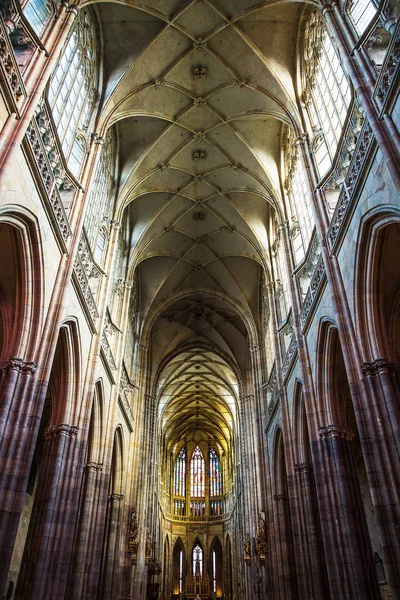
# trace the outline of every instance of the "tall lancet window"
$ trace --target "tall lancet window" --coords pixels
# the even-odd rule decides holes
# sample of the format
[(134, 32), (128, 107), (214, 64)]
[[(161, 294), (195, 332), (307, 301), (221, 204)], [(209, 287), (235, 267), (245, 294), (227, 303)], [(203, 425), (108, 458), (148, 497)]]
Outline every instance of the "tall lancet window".
[(313, 132), (313, 148), (320, 175), (323, 175), (332, 163), (346, 118), (351, 99), (351, 92), (348, 80), (339, 59), (338, 54), (326, 30), (322, 15), (316, 11), (311, 14), (306, 27), (304, 52), (306, 79), (305, 100)]
[(49, 20), (53, 12), (53, 4), (51, 0), (29, 0), (25, 6), (23, 10), (25, 16), (29, 22), (36, 34), (40, 36)]
[(197, 497), (201, 498), (205, 496), (205, 463), (204, 458), (199, 446), (196, 446), (191, 458), (190, 467), (190, 487), (191, 485), (190, 493), (191, 497)]
[(182, 448), (176, 460), (175, 466), (174, 481), (174, 495), (185, 497), (185, 489), (186, 467), (186, 453), (185, 448)]
[(214, 449), (210, 449), (209, 454), (210, 478), (210, 497), (219, 496), (222, 494), (222, 481), (220, 461), (216, 452)]
[(95, 27), (89, 12), (85, 10), (80, 10), (72, 32), (51, 79), (48, 97), (57, 131), (66, 158), (74, 174), (78, 176), (84, 155), (85, 147), (85, 140), (95, 98), (95, 89), (97, 69), (97, 57), (95, 37)]
[(203, 552), (201, 547), (198, 542), (193, 550), (193, 576), (196, 578), (201, 578), (203, 574)]

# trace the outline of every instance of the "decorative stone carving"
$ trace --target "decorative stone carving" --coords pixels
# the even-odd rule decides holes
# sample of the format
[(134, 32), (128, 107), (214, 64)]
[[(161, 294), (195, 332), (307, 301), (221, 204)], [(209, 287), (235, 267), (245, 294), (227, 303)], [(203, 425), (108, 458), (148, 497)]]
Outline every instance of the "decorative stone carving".
[(293, 334), (286, 353), (282, 366), (282, 378), (285, 379), (288, 373), (296, 355), (297, 351), (297, 341), (295, 335)]
[(45, 439), (49, 439), (57, 437), (63, 435), (69, 437), (76, 437), (78, 431), (78, 427), (65, 424), (60, 424), (56, 426), (51, 426), (46, 428), (44, 434)]
[(326, 277), (325, 265), (321, 254), (319, 258), (311, 280), (310, 285), (304, 300), (303, 306), (300, 317), (301, 322), (302, 326), (304, 326), (315, 305), (319, 292)]
[(194, 139), (197, 140), (205, 140), (205, 133), (200, 131), (194, 133)]
[(307, 473), (312, 471), (312, 465), (309, 463), (298, 463), (300, 464), (295, 464), (294, 467), (295, 472), (300, 474), (303, 473)]
[(124, 496), (123, 494), (119, 494), (115, 493), (110, 495), (109, 494), (108, 498), (110, 502), (122, 502), (124, 498)]
[(102, 463), (97, 463), (89, 461), (85, 464), (85, 468), (90, 471), (95, 471), (99, 472), (102, 471), (103, 465)]
[(277, 494), (273, 496), (273, 498), (275, 502), (279, 502), (283, 503), (287, 501), (288, 499), (287, 495), (285, 494)]
[(0, 366), (0, 371), (3, 373), (7, 373), (11, 371), (15, 371), (21, 374), (33, 374), (36, 370), (37, 367), (35, 363), (30, 361), (25, 361), (22, 359), (15, 357), (16, 358), (11, 358), (7, 361), (2, 363)]
[(139, 543), (137, 540), (138, 532), (138, 523), (137, 516), (135, 508), (132, 513), (131, 520), (131, 524), (128, 539), (128, 551), (131, 556), (131, 565), (137, 565), (137, 558)]
[(150, 533), (148, 531), (147, 534), (145, 548), (145, 564), (148, 565), (151, 559), (152, 541), (152, 537)]
[(353, 440), (354, 436), (354, 432), (352, 430), (336, 425), (330, 425), (325, 427), (321, 427), (319, 430), (319, 436), (323, 439), (327, 439), (333, 437), (339, 437), (345, 439), (349, 441)]
[(193, 100), (193, 102), (194, 106), (198, 107), (205, 106), (206, 102), (202, 97), (198, 97)]
[(200, 37), (194, 42), (193, 43), (193, 48), (197, 50), (203, 50), (207, 48), (207, 43), (203, 40), (204, 39)]
[(198, 66), (193, 69), (193, 75), (194, 79), (203, 79), (205, 78), (207, 74), (207, 70), (206, 67)]
[(383, 358), (379, 358), (374, 360), (373, 362), (365, 362), (361, 365), (361, 369), (363, 374), (369, 376), (374, 376), (378, 375), (381, 371), (388, 371), (391, 373), (395, 372), (399, 370), (399, 365), (390, 362)]
[[(6, 25), (2, 17), (0, 17), (0, 67), (3, 74), (3, 79), (8, 85), (10, 95), (17, 107), (22, 96), (26, 96), (26, 92), (19, 68), (16, 60), (13, 48)], [(10, 28), (15, 29), (17, 23), (13, 22)], [(11, 20), (8, 18), (7, 25), (11, 24)]]
[(256, 551), (259, 557), (260, 562), (264, 563), (266, 556), (268, 553), (268, 548), (266, 530), (266, 526), (265, 521), (259, 513), (258, 518), (258, 528), (256, 534)]
[(251, 554), (250, 541), (250, 537), (247, 533), (244, 542), (244, 557), (246, 564), (250, 566), (251, 564)]
[(341, 230), (350, 206), (354, 197), (355, 190), (358, 189), (358, 184), (363, 168), (374, 138), (369, 122), (365, 119), (363, 127), (358, 139), (356, 148), (353, 154), (351, 161), (331, 222), (328, 232), (328, 236), (332, 248), (335, 243)]
[(110, 367), (114, 372), (117, 369), (111, 348), (106, 335), (104, 331), (103, 332), (101, 338), (101, 347), (103, 351), (107, 361)]

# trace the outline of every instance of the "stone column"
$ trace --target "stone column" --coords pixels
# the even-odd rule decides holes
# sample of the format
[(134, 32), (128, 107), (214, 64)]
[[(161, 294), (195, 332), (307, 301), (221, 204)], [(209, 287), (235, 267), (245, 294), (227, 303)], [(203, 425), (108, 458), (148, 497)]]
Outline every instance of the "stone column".
[(300, 598), (312, 598), (316, 600), (320, 598), (329, 597), (329, 592), (319, 518), (319, 513), (315, 493), (312, 466), (309, 462), (294, 465), (295, 474), (294, 479), (298, 512), (300, 523), (300, 538), (297, 542), (298, 549), (296, 553), (296, 564)]
[(3, 592), (13, 551), (30, 470), (33, 452), (28, 451), (32, 445), (32, 437), (36, 438), (38, 425), (40, 421), (41, 407), (32, 405), (33, 390), (35, 383), (32, 377), (36, 369), (35, 363), (16, 358), (12, 358), (0, 366), (1, 377), (0, 384), (0, 557), (0, 593)]
[[(85, 466), (85, 471), (80, 503), (80, 510), (73, 555), (73, 559), (68, 588), (68, 593), (71, 598), (97, 598), (98, 578), (100, 573), (101, 557), (101, 552), (98, 552), (100, 540), (96, 539), (96, 522), (100, 513), (104, 517), (100, 509), (101, 499), (101, 491), (102, 465), (94, 462), (88, 462)], [(93, 585), (97, 577), (97, 585)], [(93, 596), (93, 586), (96, 590)]]
[(32, 598), (64, 597), (72, 553), (73, 535), (76, 521), (79, 487), (76, 476), (78, 449), (77, 436), (78, 428), (67, 424), (61, 424), (47, 428), (45, 432), (45, 444), (25, 551), (15, 597), (21, 600)]
[(380, 591), (376, 576), (365, 515), (356, 471), (352, 446), (353, 432), (336, 425), (331, 425), (319, 429), (320, 440), (311, 442), (316, 481), (316, 487), (321, 518), (321, 525), (331, 597), (340, 600), (375, 600), (380, 597)]
[(365, 404), (364, 415), (367, 433), (366, 439), (362, 440), (363, 446), (369, 445), (370, 465), (366, 465), (371, 471), (368, 475), (370, 488), (377, 519), (380, 529), (386, 575), (388, 579), (394, 598), (400, 598), (400, 538), (399, 533), (400, 511), (400, 472), (399, 457), (397, 449), (400, 437), (400, 369), (398, 365), (380, 357), (372, 362), (366, 362), (361, 365), (362, 377), (361, 382), (365, 390), (364, 397), (368, 400)]
[(282, 600), (291, 600), (297, 599), (297, 592), (293, 575), (295, 573), (293, 552), (290, 541), (291, 531), (290, 516), (288, 498), (287, 494), (278, 494), (273, 496), (274, 504), (274, 515), (276, 534), (276, 540), (278, 552), (278, 573), (275, 573), (275, 578), (279, 592), (279, 598)]
[(117, 597), (116, 593), (118, 589), (120, 573), (119, 557), (122, 515), (122, 510), (124, 495), (114, 493), (108, 496), (108, 508), (106, 536), (104, 544), (104, 549), (102, 573), (102, 580), (98, 596), (99, 599), (109, 600), (111, 598)]

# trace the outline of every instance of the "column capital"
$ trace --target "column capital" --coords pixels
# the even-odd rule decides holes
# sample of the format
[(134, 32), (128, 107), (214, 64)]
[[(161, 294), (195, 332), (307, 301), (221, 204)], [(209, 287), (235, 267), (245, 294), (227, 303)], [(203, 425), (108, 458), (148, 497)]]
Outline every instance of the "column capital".
[(116, 502), (120, 502), (124, 499), (124, 495), (122, 494), (112, 494), (108, 496), (109, 501), (111, 502), (116, 501)]
[(355, 434), (352, 430), (342, 427), (338, 425), (331, 424), (331, 425), (324, 427), (319, 428), (319, 436), (323, 439), (334, 437), (339, 437), (345, 439), (349, 441), (353, 440)]
[(23, 359), (16, 357), (8, 359), (10, 360), (3, 362), (0, 366), (0, 371), (6, 373), (10, 371), (15, 371), (19, 373), (26, 374), (33, 374), (36, 370), (37, 367), (35, 363), (30, 361), (24, 361)]
[(94, 471), (102, 471), (103, 465), (102, 463), (97, 463), (89, 461), (84, 465), (87, 470)]
[(399, 370), (399, 366), (395, 363), (391, 362), (384, 358), (378, 358), (371, 362), (366, 362), (362, 363), (361, 368), (362, 373), (367, 376), (374, 376), (378, 374), (383, 371), (387, 371), (391, 373)]
[(274, 501), (277, 502), (282, 502), (282, 503), (287, 501), (288, 499), (288, 498), (286, 494), (277, 494), (273, 496)]
[(303, 463), (299, 463), (294, 465), (294, 469), (296, 473), (308, 473), (312, 471), (312, 467), (311, 463), (305, 462)]
[(46, 428), (44, 434), (45, 439), (54, 438), (63, 435), (69, 437), (76, 437), (78, 431), (78, 427), (67, 424), (60, 424), (56, 426), (51, 426)]

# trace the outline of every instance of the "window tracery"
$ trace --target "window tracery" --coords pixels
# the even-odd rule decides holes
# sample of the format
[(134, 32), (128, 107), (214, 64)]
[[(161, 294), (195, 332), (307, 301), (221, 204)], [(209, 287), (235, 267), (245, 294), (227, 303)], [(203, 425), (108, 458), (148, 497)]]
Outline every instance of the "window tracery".
[[(68, 163), (73, 152), (75, 159), (71, 161), (71, 168), (76, 176), (78, 175), (81, 164), (76, 162), (77, 157), (83, 158), (82, 149), (79, 147), (85, 139), (90, 118), (92, 114), (95, 96), (96, 72), (96, 54), (95, 27), (89, 11), (82, 10), (79, 14), (74, 28), (51, 79), (48, 95), (53, 117), (64, 153)], [(78, 134), (82, 134), (79, 139)]]
[(202, 577), (203, 573), (203, 552), (201, 547), (198, 542), (193, 550), (192, 559), (193, 557), (193, 573), (194, 577)]
[[(186, 451), (183, 447), (176, 460), (175, 466), (174, 479), (174, 495), (185, 497), (186, 465)], [(184, 510), (184, 504), (183, 507), (181, 506)], [(182, 502), (181, 500), (177, 502)]]
[(322, 15), (316, 11), (311, 14), (306, 26), (304, 54), (305, 64), (306, 87), (304, 93), (305, 102), (314, 135), (313, 147), (320, 176), (324, 174), (332, 163), (346, 119), (348, 110), (351, 100), (351, 89), (337, 52), (326, 30)]
[(85, 222), (85, 229), (88, 241), (96, 261), (101, 264), (103, 258), (108, 236), (108, 227), (112, 215), (113, 203), (113, 190), (114, 180), (116, 148), (114, 133), (110, 129), (107, 134), (96, 170), (94, 179), (88, 199), (88, 204)]
[(361, 35), (367, 28), (369, 24), (377, 12), (377, 8), (371, 0), (352, 0), (349, 4), (348, 10), (351, 20), (358, 35)]
[(24, 14), (26, 18), (29, 22), (32, 28), (38, 36), (40, 36), (48, 22), (53, 12), (53, 5), (51, 0), (30, 0), (26, 5), (23, 10)]
[(191, 458), (190, 467), (190, 493), (191, 497), (195, 498), (199, 497), (200, 498), (205, 496), (205, 463), (204, 458), (199, 446), (196, 446)]
[(222, 482), (220, 461), (216, 452), (212, 447), (209, 452), (209, 458), (210, 480), (210, 497), (219, 496), (222, 494)]

